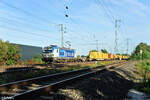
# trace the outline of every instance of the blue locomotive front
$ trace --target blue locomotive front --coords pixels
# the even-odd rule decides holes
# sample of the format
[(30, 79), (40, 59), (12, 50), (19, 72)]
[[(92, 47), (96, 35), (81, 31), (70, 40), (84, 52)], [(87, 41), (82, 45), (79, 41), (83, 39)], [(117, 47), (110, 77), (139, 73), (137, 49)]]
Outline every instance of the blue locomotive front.
[(67, 61), (75, 58), (76, 57), (75, 50), (74, 49), (64, 48), (65, 47), (61, 48), (56, 45), (51, 45), (47, 47), (44, 47), (43, 49), (42, 56), (42, 60), (46, 62), (61, 61)]

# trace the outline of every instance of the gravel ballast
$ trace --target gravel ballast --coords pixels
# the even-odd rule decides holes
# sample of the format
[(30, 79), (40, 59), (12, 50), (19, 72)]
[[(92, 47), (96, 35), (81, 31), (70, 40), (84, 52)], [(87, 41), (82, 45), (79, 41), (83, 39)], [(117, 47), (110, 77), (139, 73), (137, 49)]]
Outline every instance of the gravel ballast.
[(115, 69), (111, 69), (107, 70), (107, 72), (103, 74), (100, 73), (95, 75), (96, 76), (89, 77), (86, 79), (74, 82), (70, 85), (60, 89), (55, 93), (51, 96), (51, 100), (124, 100), (122, 99), (126, 98), (126, 94), (127, 94), (129, 89), (133, 86), (133, 80), (136, 79), (136, 73), (135, 66), (135, 62), (128, 62), (130, 63), (126, 64), (119, 68)]

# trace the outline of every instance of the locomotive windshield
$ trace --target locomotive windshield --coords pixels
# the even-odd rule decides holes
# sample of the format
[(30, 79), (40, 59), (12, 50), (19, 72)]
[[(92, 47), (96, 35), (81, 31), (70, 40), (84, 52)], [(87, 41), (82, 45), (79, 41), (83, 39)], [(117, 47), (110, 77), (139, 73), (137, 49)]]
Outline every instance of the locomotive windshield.
[(52, 50), (44, 50), (43, 53), (52, 53)]

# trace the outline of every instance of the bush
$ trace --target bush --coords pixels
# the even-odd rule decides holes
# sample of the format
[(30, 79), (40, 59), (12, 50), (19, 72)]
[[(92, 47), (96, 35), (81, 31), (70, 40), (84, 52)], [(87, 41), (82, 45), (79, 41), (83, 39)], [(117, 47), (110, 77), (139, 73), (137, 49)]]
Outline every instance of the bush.
[(39, 54), (36, 55), (36, 56), (28, 60), (21, 62), (19, 63), (27, 65), (28, 64), (43, 64), (44, 62), (42, 60), (42, 56)]
[(142, 62), (137, 64), (137, 70), (139, 74), (143, 79), (143, 82), (146, 83), (150, 81), (150, 61), (148, 60), (146, 60)]
[(36, 56), (32, 58), (33, 62), (37, 64), (39, 64), (43, 63), (42, 58), (43, 57), (39, 54), (36, 55)]
[(19, 54), (20, 50), (18, 45), (11, 45), (8, 41), (6, 42), (2, 42), (4, 41), (0, 40), (0, 65), (11, 65), (19, 63), (19, 58), (20, 60), (21, 55)]
[(137, 65), (137, 70), (139, 74), (142, 78), (141, 84), (136, 88), (140, 91), (142, 91), (148, 93), (150, 93), (150, 61), (148, 60), (144, 60), (144, 61), (137, 64), (136, 67)]

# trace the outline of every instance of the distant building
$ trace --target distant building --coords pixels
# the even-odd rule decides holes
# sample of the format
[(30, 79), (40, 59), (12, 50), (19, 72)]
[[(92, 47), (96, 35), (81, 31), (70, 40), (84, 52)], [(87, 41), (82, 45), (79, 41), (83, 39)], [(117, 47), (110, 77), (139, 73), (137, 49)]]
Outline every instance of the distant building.
[(42, 47), (30, 46), (28, 45), (16, 44), (19, 45), (21, 51), (20, 52), (21, 56), (21, 60), (26, 60), (30, 59), (38, 54), (41, 54), (42, 50)]

